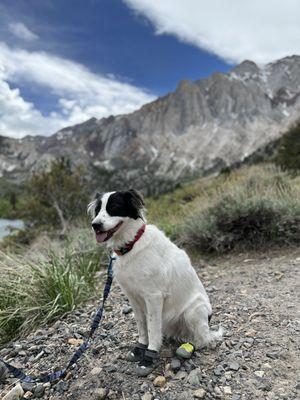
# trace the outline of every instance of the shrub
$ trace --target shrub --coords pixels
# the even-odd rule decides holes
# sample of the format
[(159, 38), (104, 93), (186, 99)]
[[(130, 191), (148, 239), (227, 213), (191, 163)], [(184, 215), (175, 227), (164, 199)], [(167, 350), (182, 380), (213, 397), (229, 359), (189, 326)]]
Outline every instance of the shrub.
[(281, 139), (279, 143), (278, 153), (275, 159), (276, 164), (280, 166), (284, 170), (290, 170), (294, 172), (300, 171), (300, 120), (296, 125), (289, 130)]
[(211, 195), (210, 201), (196, 211), (186, 219), (184, 240), (193, 247), (203, 252), (212, 252), (223, 253), (230, 250), (246, 250), (263, 248), (270, 245), (281, 244), (287, 245), (300, 243), (300, 186), (285, 174), (274, 170), (252, 168), (252, 174), (242, 179), (237, 174), (220, 188), (216, 190), (214, 195)]
[(28, 261), (21, 257), (13, 257), (0, 253), (0, 344), (18, 335), (24, 335), (37, 326), (45, 324), (74, 309), (83, 302), (94, 297), (92, 293), (96, 293), (95, 288), (99, 280), (95, 278), (101, 262), (101, 253), (94, 251), (81, 252), (69, 250), (62, 256), (58, 256), (51, 252), (47, 258), (43, 258), (38, 261)]
[(73, 219), (85, 213), (86, 206), (89, 200), (86, 188), (87, 184), (84, 172), (82, 167), (72, 168), (68, 159), (62, 158), (52, 162), (50, 171), (44, 171), (34, 174), (27, 184), (28, 196), (23, 207), (28, 211), (25, 216), (27, 220), (35, 226), (39, 226), (44, 225), (48, 227), (61, 228), (61, 233), (65, 234), (72, 220)]

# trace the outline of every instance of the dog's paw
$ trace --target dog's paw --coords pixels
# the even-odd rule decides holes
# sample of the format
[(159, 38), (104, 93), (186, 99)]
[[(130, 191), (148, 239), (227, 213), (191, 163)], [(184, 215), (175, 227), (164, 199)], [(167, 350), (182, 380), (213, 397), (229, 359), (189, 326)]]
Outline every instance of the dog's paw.
[(145, 351), (147, 349), (147, 345), (141, 344), (142, 343), (138, 343), (127, 353), (126, 358), (126, 360), (132, 362), (136, 362), (140, 361), (144, 359)]

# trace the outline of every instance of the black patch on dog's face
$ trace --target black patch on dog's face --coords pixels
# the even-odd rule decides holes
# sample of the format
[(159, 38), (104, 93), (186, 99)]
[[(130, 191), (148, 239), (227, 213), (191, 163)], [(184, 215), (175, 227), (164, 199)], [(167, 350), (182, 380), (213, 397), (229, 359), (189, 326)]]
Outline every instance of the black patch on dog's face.
[(119, 191), (111, 194), (107, 202), (106, 209), (107, 213), (111, 216), (128, 217), (134, 219), (142, 218), (142, 211), (144, 207), (144, 202), (141, 194), (132, 188), (131, 190), (127, 191)]

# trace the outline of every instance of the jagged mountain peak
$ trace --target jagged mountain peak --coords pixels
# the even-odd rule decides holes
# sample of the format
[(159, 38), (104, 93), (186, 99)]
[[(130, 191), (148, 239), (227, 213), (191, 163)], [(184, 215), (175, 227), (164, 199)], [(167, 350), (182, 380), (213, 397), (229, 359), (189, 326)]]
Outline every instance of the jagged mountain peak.
[(300, 117), (300, 56), (291, 56), (260, 67), (248, 59), (226, 73), (215, 73), (209, 77), (195, 82), (185, 79), (180, 82), (174, 92), (161, 97), (130, 114), (109, 117), (100, 119), (92, 118), (83, 123), (63, 129), (51, 137), (24, 138), (20, 141), (6, 138), (0, 140), (0, 174), (11, 179), (25, 179), (30, 172), (39, 168), (57, 156), (66, 155), (74, 163), (84, 164), (92, 175), (99, 176), (106, 170), (112, 179), (111, 184), (152, 187), (157, 182), (175, 182), (197, 172), (208, 173), (240, 161), (271, 141), (278, 138), (287, 127)]

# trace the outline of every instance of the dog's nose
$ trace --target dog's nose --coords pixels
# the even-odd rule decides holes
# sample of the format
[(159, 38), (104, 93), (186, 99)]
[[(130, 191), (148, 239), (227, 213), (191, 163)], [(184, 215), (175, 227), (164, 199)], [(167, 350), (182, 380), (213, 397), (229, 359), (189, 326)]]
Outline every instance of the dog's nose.
[(103, 229), (103, 224), (101, 223), (92, 223), (92, 228), (96, 231), (102, 231)]

